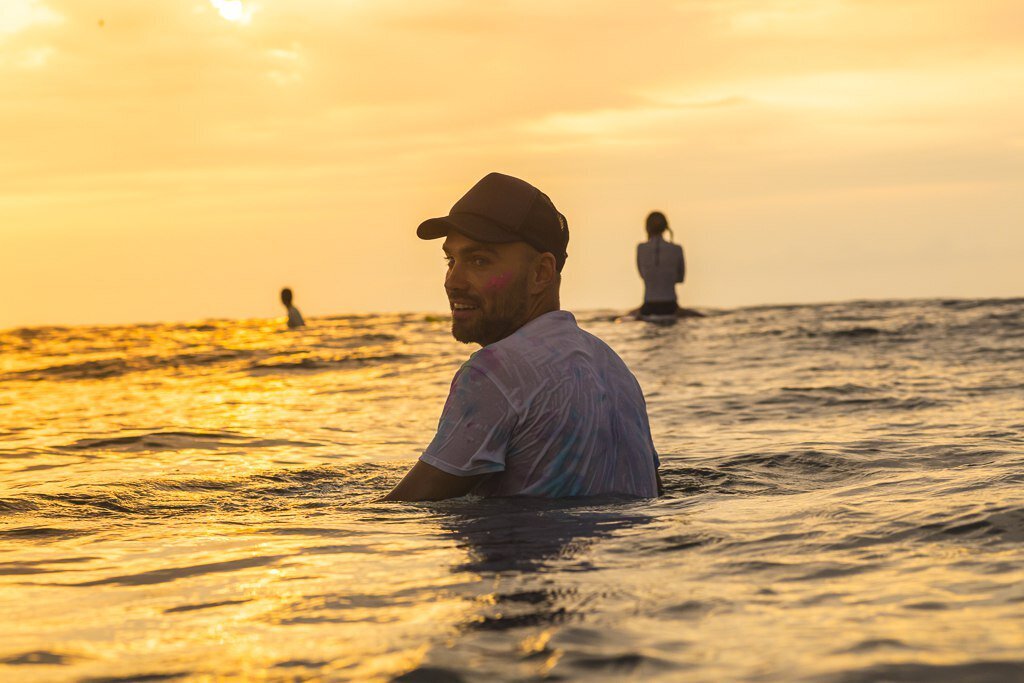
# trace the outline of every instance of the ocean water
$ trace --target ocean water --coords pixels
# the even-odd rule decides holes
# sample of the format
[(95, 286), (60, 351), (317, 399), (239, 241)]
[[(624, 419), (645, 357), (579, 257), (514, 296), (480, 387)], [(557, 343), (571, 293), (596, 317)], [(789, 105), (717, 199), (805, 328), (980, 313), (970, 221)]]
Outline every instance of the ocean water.
[(608, 341), (634, 370), (646, 392), (667, 495), (656, 500), (460, 500), (417, 504), (376, 502), (405, 472), (431, 437), (452, 375), (473, 348), (452, 341), (445, 316), (379, 315), (321, 318), (294, 332), (268, 320), (130, 326), (16, 329), (0, 332), (0, 681), (234, 680), (483, 681), (576, 680), (820, 682), (1024, 680), (1024, 299), (866, 302), (721, 310), (671, 326), (615, 321), (611, 310), (579, 313), (580, 325)]

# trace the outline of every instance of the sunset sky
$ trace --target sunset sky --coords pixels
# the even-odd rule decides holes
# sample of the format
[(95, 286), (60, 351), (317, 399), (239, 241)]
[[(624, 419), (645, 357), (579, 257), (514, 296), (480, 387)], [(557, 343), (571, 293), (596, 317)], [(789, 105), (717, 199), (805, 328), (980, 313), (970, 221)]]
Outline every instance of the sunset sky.
[(5, 292), (0, 327), (278, 316), (278, 288), (290, 284), (306, 318), (347, 312), (445, 310), (440, 244), (415, 239), (416, 224), (446, 211), (478, 178), (493, 170), (520, 176), (546, 191), (569, 220), (571, 236), (562, 303), (571, 310), (638, 306), (642, 290), (633, 262), (647, 212), (662, 209), (687, 252), (690, 275), (680, 292), (683, 305), (715, 307), (864, 298), (1024, 296), (1024, 3), (1019, 0), (511, 0), (261, 0), (1, 0), (0, 10), (0, 284)]

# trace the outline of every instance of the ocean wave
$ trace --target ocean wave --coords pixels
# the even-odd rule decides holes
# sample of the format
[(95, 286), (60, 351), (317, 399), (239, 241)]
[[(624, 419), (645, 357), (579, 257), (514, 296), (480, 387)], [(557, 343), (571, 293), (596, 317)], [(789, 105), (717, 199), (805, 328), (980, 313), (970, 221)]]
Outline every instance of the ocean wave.
[(885, 394), (883, 389), (853, 384), (838, 385), (783, 387), (773, 393), (753, 401), (754, 405), (794, 408), (798, 410), (805, 410), (810, 407), (836, 409), (844, 413), (860, 410), (874, 410), (882, 412), (895, 411), (909, 411), (939, 407), (946, 405), (946, 401), (924, 396), (912, 396), (902, 397)]
[(362, 504), (380, 497), (400, 477), (393, 469), (382, 465), (362, 464), (344, 467), (322, 467), (264, 472), (237, 477), (215, 478), (187, 477), (143, 480), (108, 484), (71, 493), (28, 493), (0, 500), (0, 513), (9, 518), (30, 514), (38, 518), (94, 519), (98, 517), (133, 517), (166, 520), (188, 515), (215, 513), (244, 514)]
[(695, 549), (715, 544), (721, 541), (721, 537), (707, 532), (699, 532), (687, 534), (673, 533), (661, 536), (652, 536), (645, 538), (632, 547), (630, 552), (639, 555), (652, 554), (673, 553)]
[(378, 355), (368, 354), (355, 354), (347, 356), (331, 357), (320, 356), (304, 357), (293, 360), (282, 358), (263, 360), (252, 363), (248, 369), (249, 373), (255, 375), (280, 372), (341, 370), (410, 360), (413, 356), (401, 353), (387, 353)]
[(165, 356), (155, 355), (143, 355), (105, 358), (58, 364), (7, 373), (2, 379), (35, 381), (46, 380), (70, 381), (93, 380), (104, 380), (123, 376), (132, 373), (150, 372), (156, 370), (181, 370), (194, 367), (201, 368), (233, 362), (254, 356), (259, 352), (247, 350), (232, 350), (177, 354)]
[(78, 556), (35, 561), (0, 562), (0, 575), (35, 575), (71, 571), (68, 566), (80, 563), (87, 563), (99, 558), (93, 556)]
[(145, 586), (161, 584), (188, 578), (216, 573), (231, 572), (274, 564), (287, 557), (287, 555), (264, 555), (217, 562), (186, 565), (112, 576), (94, 580), (71, 584), (63, 584), (79, 587), (88, 587), (104, 585), (135, 586)]
[[(17, 498), (4, 498), (0, 500), (0, 514), (22, 513), (35, 511), (39, 509), (39, 506), (31, 501)], [(0, 532), (6, 531), (10, 532), (12, 530), (0, 530)]]
[(144, 671), (124, 676), (110, 676), (88, 677), (80, 679), (78, 683), (159, 683), (165, 681), (171, 681), (183, 679), (192, 675), (195, 672), (181, 670), (168, 672), (164, 671), (158, 671), (150, 672)]
[[(958, 511), (939, 509), (927, 514), (902, 515), (897, 517), (882, 514), (866, 515), (856, 513), (843, 527), (851, 530), (843, 536), (824, 539), (819, 548), (824, 551), (839, 552), (857, 551), (884, 546), (895, 548), (919, 547), (934, 544), (946, 544), (962, 548), (972, 548), (977, 551), (984, 547), (1013, 549), (1019, 547), (1024, 538), (1024, 505), (992, 505), (981, 506), (960, 506)], [(985, 574), (993, 575), (1003, 572), (1015, 572), (1018, 568), (1016, 564), (992, 562), (986, 566)], [(898, 482), (891, 482), (884, 489), (891, 496), (903, 489)], [(949, 491), (940, 489), (928, 497), (951, 497), (956, 495)], [(973, 561), (969, 553), (964, 555), (964, 566), (972, 565)], [(850, 498), (852, 491), (844, 491), (843, 498)], [(877, 489), (873, 493), (880, 494), (882, 490)]]
[(819, 332), (812, 331), (807, 333), (808, 336), (818, 336), (819, 334), (830, 337), (855, 339), (868, 338), (888, 334), (899, 334), (874, 327), (864, 326), (855, 326), (853, 327), (836, 329)]
[(739, 480), (735, 475), (715, 468), (707, 467), (678, 466), (679, 460), (666, 453), (661, 453), (662, 465), (659, 470), (668, 495), (673, 496), (686, 496), (709, 492), (726, 492), (734, 490)]
[(938, 304), (945, 308), (960, 310), (970, 310), (980, 308), (1003, 307), (1001, 306), (1019, 307), (1024, 306), (1024, 298), (1014, 297), (1009, 298), (963, 299), (957, 299), (937, 300)]
[(321, 444), (284, 439), (270, 439), (230, 432), (212, 432), (157, 430), (117, 436), (109, 436), (80, 439), (57, 448), (66, 451), (97, 451), (150, 452), (191, 450), (216, 450), (227, 448), (303, 447), (316, 446)]
[(185, 604), (170, 608), (164, 610), (164, 614), (170, 614), (184, 612), (189, 612), (216, 608), (219, 607), (244, 604), (252, 601), (244, 598), (237, 600), (225, 600), (213, 602)]
[(955, 516), (942, 521), (921, 525), (920, 530), (925, 532), (925, 540), (949, 540), (966, 538), (990, 542), (1020, 544), (1024, 539), (1024, 507), (1001, 506)]
[(861, 464), (840, 453), (808, 448), (794, 451), (764, 452), (747, 453), (727, 458), (718, 467), (727, 471), (736, 470), (750, 472), (756, 470), (759, 478), (776, 479), (784, 479), (796, 476), (809, 476), (825, 482), (832, 482), (862, 473), (864, 468)]
[(896, 683), (926, 682), (931, 683), (989, 683), (1019, 681), (1024, 681), (1024, 660), (1008, 661), (997, 661), (975, 660), (964, 663), (946, 664), (910, 662), (872, 665), (868, 667), (826, 675), (815, 679), (820, 683), (877, 683), (881, 681)]
[(1019, 333), (1020, 329), (1024, 326), (1024, 311), (1013, 311), (1009, 312), (993, 313), (986, 316), (983, 320), (984, 323), (991, 323), (992, 327), (1004, 329), (1007, 334), (1014, 333)]
[[(401, 339), (390, 333), (364, 333), (350, 334), (336, 332), (322, 335), (305, 343), (286, 346), (277, 345), (262, 347), (233, 347), (231, 336), (220, 340), (221, 345), (197, 351), (186, 336), (180, 343), (185, 347), (176, 353), (152, 353), (156, 340), (148, 337), (115, 340), (82, 338), (77, 344), (68, 339), (50, 340), (47, 364), (12, 369), (0, 375), (0, 380), (43, 381), (68, 381), (109, 380), (133, 374), (158, 372), (182, 374), (219, 368), (242, 372), (276, 372), (343, 369), (374, 364), (405, 361), (416, 356), (390, 350)], [(81, 358), (70, 362), (64, 361), (68, 356)], [(24, 348), (18, 351), (24, 355), (32, 349)], [(206, 340), (201, 346), (206, 346), (215, 339)]]
[[(23, 526), (0, 529), (0, 538), (6, 538), (12, 540), (26, 540), (35, 542), (44, 541), (53, 541), (74, 538), (91, 534), (89, 530), (74, 528), (65, 528), (49, 526)], [(31, 504), (30, 510), (34, 511), (41, 509), (37, 505)], [(23, 512), (26, 510), (18, 510)]]
[(8, 666), (63, 666), (90, 659), (82, 655), (49, 650), (34, 650), (16, 654), (0, 659), (0, 664)]

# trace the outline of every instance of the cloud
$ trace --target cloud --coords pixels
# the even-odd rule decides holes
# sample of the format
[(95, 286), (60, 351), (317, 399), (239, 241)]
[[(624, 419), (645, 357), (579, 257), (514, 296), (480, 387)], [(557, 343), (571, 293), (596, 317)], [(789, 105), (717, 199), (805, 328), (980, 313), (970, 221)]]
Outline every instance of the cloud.
[(56, 51), (53, 46), (33, 40), (34, 29), (50, 27), (60, 25), (64, 20), (63, 16), (36, 0), (5, 0), (0, 7), (0, 46), (4, 47), (0, 55), (0, 78), (6, 70), (17, 72), (28, 70), (36, 70), (47, 65)]
[(722, 109), (743, 106), (750, 102), (745, 98), (731, 96), (700, 100), (692, 100), (664, 98), (659, 102), (645, 102), (636, 106), (620, 108), (605, 108), (585, 111), (552, 113), (524, 124), (523, 130), (530, 134), (559, 139), (568, 142), (586, 140), (588, 144), (659, 144), (675, 136), (689, 124), (695, 124), (708, 116), (719, 116)]
[(46, 6), (39, 0), (5, 0), (0, 11), (0, 41), (40, 24), (56, 24), (62, 22), (62, 16)]
[[(186, 4), (50, 0), (65, 19), (25, 46), (18, 65), (36, 67), (32, 79), (0, 72), (0, 124), (26, 131), (15, 143), (11, 174), (24, 179), (26, 172), (63, 173), (209, 167), (262, 163), (275, 167), (324, 163), (369, 152), (407, 155), (420, 150), (498, 148), (586, 139), (643, 145), (720, 128), (763, 130), (762, 121), (820, 126), (869, 124), (891, 127), (910, 116), (942, 119), (939, 109), (959, 111), (965, 85), (984, 84), (970, 101), (991, 101), (991, 69), (1003, 74), (1015, 55), (997, 55), (977, 32), (1000, 14), (989, 4), (934, 0), (947, 10), (956, 6), (968, 31), (963, 36), (920, 1), (840, 2), (717, 0), (697, 3), (649, 2), (625, 11), (614, 2), (518, 3), (492, 6), (461, 0), (425, 5), (402, 2), (304, 2), (267, 4), (254, 16), (249, 3), (220, 3), (232, 17), (254, 17), (248, 25), (230, 25), (208, 4), (199, 13)], [(33, 152), (42, 144), (62, 152), (43, 159)], [(779, 40), (779, 31), (809, 32), (799, 40)]]

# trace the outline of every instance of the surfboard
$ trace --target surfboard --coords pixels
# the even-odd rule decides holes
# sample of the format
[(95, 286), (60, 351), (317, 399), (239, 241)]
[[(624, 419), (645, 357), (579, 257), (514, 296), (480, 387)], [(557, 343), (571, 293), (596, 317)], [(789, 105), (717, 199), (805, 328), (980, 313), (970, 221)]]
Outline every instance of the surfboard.
[(626, 322), (639, 321), (662, 325), (671, 325), (681, 319), (706, 317), (706, 315), (694, 309), (684, 308), (679, 307), (675, 314), (651, 315), (641, 315), (639, 308), (633, 310), (624, 315), (619, 316), (614, 319), (615, 322)]
[(649, 323), (664, 326), (674, 325), (678, 322), (679, 318), (677, 315), (671, 314), (663, 314), (661, 315), (642, 315), (637, 317), (638, 320)]

